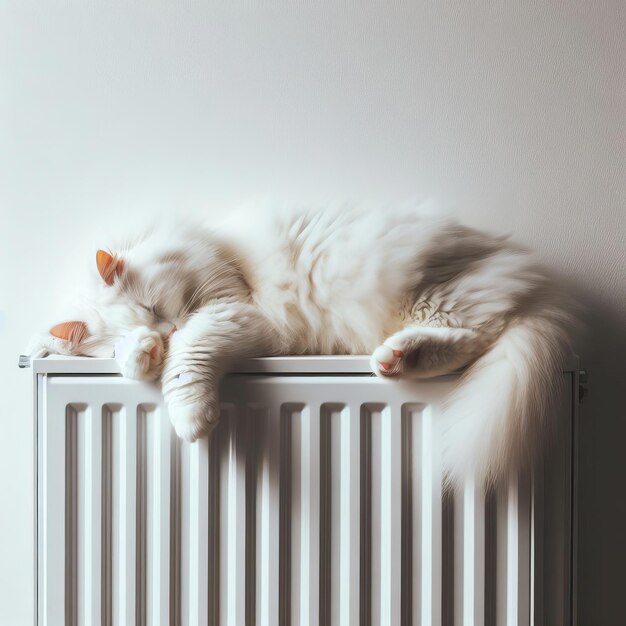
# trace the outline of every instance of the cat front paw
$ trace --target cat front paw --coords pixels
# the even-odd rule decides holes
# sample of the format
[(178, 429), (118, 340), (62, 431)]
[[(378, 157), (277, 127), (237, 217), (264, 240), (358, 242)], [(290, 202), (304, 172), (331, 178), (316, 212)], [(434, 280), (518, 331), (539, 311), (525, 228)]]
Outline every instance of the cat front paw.
[(206, 393), (197, 395), (189, 390), (194, 384), (187, 380), (187, 373), (182, 373), (179, 378), (181, 379), (180, 388), (171, 392), (166, 395), (166, 401), (171, 422), (178, 436), (186, 441), (193, 442), (202, 437), (209, 434), (219, 421), (219, 403), (211, 396), (206, 397)]
[(50, 354), (73, 355), (71, 342), (54, 336), (49, 333), (40, 333), (32, 336), (25, 353), (29, 355), (33, 358), (40, 358)]
[(380, 377), (391, 378), (396, 378), (402, 375), (404, 367), (404, 352), (397, 348), (392, 347), (386, 344), (383, 344), (375, 349), (370, 360), (370, 365), (373, 373)]
[(200, 403), (194, 403), (189, 405), (184, 405), (168, 406), (168, 410), (171, 422), (178, 436), (182, 439), (189, 442), (193, 442), (204, 436), (208, 435), (218, 423), (218, 416), (215, 410)]
[(115, 344), (115, 357), (121, 368), (122, 375), (131, 379), (149, 381), (155, 380), (160, 374), (162, 368), (164, 349), (162, 338), (159, 333), (146, 327), (139, 327)]

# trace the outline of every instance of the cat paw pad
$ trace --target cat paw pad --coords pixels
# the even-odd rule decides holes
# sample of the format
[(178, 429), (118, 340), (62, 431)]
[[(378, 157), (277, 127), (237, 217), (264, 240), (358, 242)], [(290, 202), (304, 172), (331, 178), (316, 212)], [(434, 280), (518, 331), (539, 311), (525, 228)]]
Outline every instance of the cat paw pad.
[(373, 373), (382, 377), (397, 377), (402, 374), (404, 354), (401, 350), (393, 348), (384, 344), (374, 350), (370, 362)]

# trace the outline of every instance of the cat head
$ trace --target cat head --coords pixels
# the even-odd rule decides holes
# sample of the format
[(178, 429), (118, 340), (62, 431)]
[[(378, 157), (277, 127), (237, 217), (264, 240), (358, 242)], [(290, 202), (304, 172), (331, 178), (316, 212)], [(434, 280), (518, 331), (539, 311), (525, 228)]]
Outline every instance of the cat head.
[(70, 315), (64, 320), (52, 326), (47, 335), (46, 351), (52, 353), (105, 357), (113, 356), (115, 343), (136, 328), (144, 326), (156, 331), (166, 338), (174, 327), (181, 328), (194, 310), (211, 299), (239, 295), (246, 292), (246, 285), (233, 254), (206, 234), (196, 230), (163, 229), (145, 235), (140, 239), (111, 250), (97, 250), (95, 257), (95, 271), (70, 310)]
[(158, 311), (151, 298), (141, 287), (145, 282), (140, 276), (137, 270), (133, 271), (122, 253), (114, 253), (110, 251), (98, 250), (95, 259), (97, 272), (83, 288), (80, 295), (71, 307), (72, 317), (53, 326), (49, 329), (50, 342), (48, 352), (59, 352), (63, 354), (106, 357), (113, 356), (115, 343), (135, 328), (145, 326), (155, 329), (163, 320), (157, 315)]

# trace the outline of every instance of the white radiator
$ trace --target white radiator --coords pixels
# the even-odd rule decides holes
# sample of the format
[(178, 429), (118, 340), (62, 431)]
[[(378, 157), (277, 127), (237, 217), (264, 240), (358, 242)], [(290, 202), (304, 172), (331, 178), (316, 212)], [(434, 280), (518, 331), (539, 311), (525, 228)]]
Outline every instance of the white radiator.
[(222, 384), (222, 420), (210, 438), (191, 445), (175, 438), (157, 387), (120, 378), (113, 360), (53, 358), (34, 360), (37, 402), (37, 625), (158, 625), (221, 626), (279, 625), (559, 625), (573, 622), (572, 486), (576, 372), (565, 372), (570, 401), (562, 409), (556, 444), (537, 467), (510, 479), (507, 489), (485, 494), (469, 481), (462, 494), (442, 497), (437, 426), (438, 411), (454, 377), (414, 383), (394, 383), (369, 376), (365, 357), (255, 359)]

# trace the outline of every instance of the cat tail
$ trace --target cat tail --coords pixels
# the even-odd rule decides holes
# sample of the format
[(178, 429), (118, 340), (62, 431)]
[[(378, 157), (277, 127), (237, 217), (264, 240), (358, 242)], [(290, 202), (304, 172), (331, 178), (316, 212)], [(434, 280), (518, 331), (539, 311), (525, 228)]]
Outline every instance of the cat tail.
[(486, 486), (495, 484), (507, 476), (509, 472), (531, 461), (533, 454), (540, 449), (556, 425), (556, 411), (564, 386), (563, 370), (571, 352), (567, 330), (566, 316), (555, 310), (550, 314), (513, 320), (487, 352), (470, 366), (464, 374), (443, 409), (441, 427), (444, 480), (447, 488), (459, 486), (472, 474), (476, 483)]

